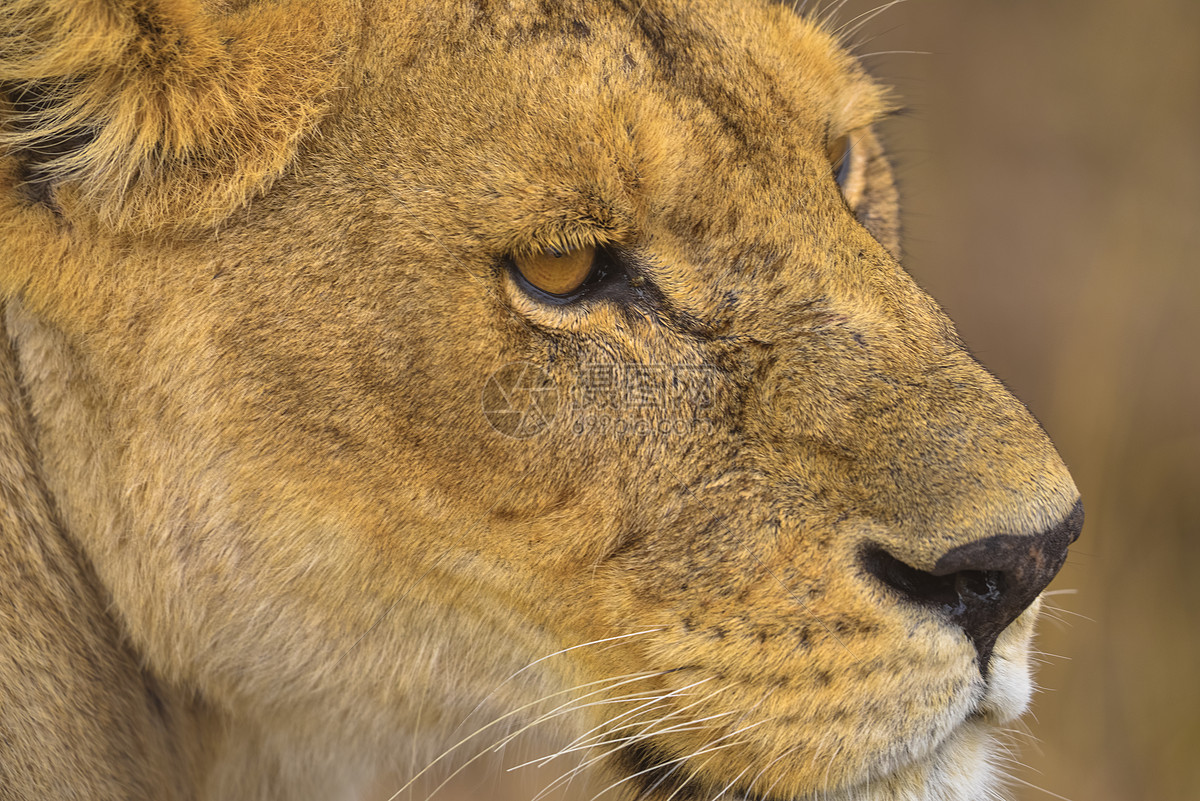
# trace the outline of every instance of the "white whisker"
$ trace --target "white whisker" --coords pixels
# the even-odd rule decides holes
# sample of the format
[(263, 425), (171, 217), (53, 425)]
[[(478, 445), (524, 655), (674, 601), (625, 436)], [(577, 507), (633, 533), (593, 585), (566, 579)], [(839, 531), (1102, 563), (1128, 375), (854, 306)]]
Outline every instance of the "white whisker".
[(844, 41), (852, 36), (865, 25), (883, 13), (906, 0), (891, 0), (870, 11), (862, 13), (843, 24), (833, 32), (835, 36)]
[(867, 53), (858, 54), (858, 58), (863, 59), (885, 55), (919, 55), (928, 56), (934, 54), (930, 51), (904, 50), (886, 50), (882, 51), (874, 51)]
[[(665, 729), (653, 729), (654, 726), (679, 715), (682, 710), (677, 710), (670, 715), (654, 720), (635, 735), (615, 741), (608, 741), (603, 744), (613, 746), (602, 753), (583, 762), (545, 787), (534, 801), (553, 789), (564, 781), (569, 781), (575, 774), (621, 749), (631, 742), (641, 741), (667, 733), (707, 728), (696, 724), (737, 713), (733, 711), (715, 714), (698, 720), (692, 719)], [(764, 720), (726, 734), (720, 737), (706, 742), (702, 748), (709, 746), (768, 722)], [(699, 751), (694, 754), (679, 758), (685, 761), (696, 755), (708, 751)], [(671, 764), (669, 760), (661, 764)]]
[(778, 763), (804, 746), (804, 743), (799, 743), (787, 749), (761, 769), (750, 782), (747, 789), (747, 795), (752, 794), (754, 786), (763, 775)]
[(650, 767), (626, 776), (609, 785), (592, 797), (589, 801), (595, 801), (602, 795), (612, 789), (636, 777), (673, 763), (685, 761), (704, 754), (743, 744), (743, 743), (735, 741), (699, 751), (686, 756), (673, 758), (662, 762)]
[(717, 801), (725, 795), (750, 769), (749, 765), (738, 774), (714, 797), (713, 801)]
[(571, 646), (541, 657), (525, 665), (502, 681), (471, 710), (451, 735), (455, 732), (495, 695), (505, 685), (530, 668), (546, 660), (564, 653), (588, 646), (611, 642), (650, 633), (662, 630), (660, 629), (651, 629), (642, 631), (595, 640)]
[[(641, 711), (652, 704), (644, 704), (641, 706), (627, 711), (613, 718), (606, 720), (579, 736), (565, 746), (561, 754), (566, 750), (573, 750), (579, 744), (600, 730), (605, 728), (612, 729), (614, 723), (623, 718)], [(711, 680), (710, 677), (674, 691), (658, 696), (655, 700), (660, 702), (672, 697), (681, 697), (683, 691), (699, 685)], [(670, 716), (681, 713), (694, 706), (705, 701), (725, 688), (717, 688), (719, 689), (690, 704), (681, 708)], [(539, 768), (554, 758), (557, 754), (545, 758)]]
[[(567, 707), (569, 713), (571, 705), (592, 696), (629, 683), (663, 675), (667, 670), (653, 673), (635, 673), (589, 682), (550, 694), (512, 710), (494, 719), (460, 740), (437, 756), (390, 797), (387, 801), (394, 801), (426, 773), (441, 761), (465, 744), (488, 729), (554, 697), (599, 684), (603, 686), (578, 698), (574, 698), (539, 717), (532, 723), (505, 738), (505, 742)], [(488, 749), (478, 753), (452, 774), (450, 778), (458, 774), (461, 770), (492, 749)]]
[(585, 647), (629, 638), (662, 631), (662, 628), (656, 628), (591, 641), (568, 647), (542, 657), (526, 665), (511, 675), (505, 681), (509, 681), (530, 668), (550, 658)]
[(618, 746), (605, 752), (599, 759), (630, 743), (642, 741), (667, 734), (673, 734), (692, 731), (701, 731), (712, 728), (701, 724), (734, 714), (734, 710), (721, 713), (717, 713), (701, 719), (689, 720), (661, 729), (650, 728), (669, 719), (675, 714), (654, 719), (637, 733), (616, 739), (595, 738), (574, 748), (563, 750), (542, 761), (539, 768), (558, 756), (577, 751), (588, 750), (601, 745), (611, 745)]
[(711, 727), (698, 725), (713, 719), (730, 715), (733, 711), (715, 714), (703, 719), (686, 721), (667, 728), (654, 730), (651, 727), (677, 716), (679, 712), (677, 711), (669, 715), (655, 719), (634, 735), (616, 740), (604, 740), (581, 746), (574, 750), (590, 750), (600, 745), (612, 746), (598, 755), (582, 762), (546, 787), (539, 796), (553, 789), (557, 785), (593, 764), (606, 758), (632, 742), (639, 742), (668, 733), (706, 729)]
[(1072, 801), (1070, 799), (1027, 781), (1012, 775), (1008, 775), (1005, 781), (1011, 781), (1034, 790), (1036, 790), (1061, 801)]

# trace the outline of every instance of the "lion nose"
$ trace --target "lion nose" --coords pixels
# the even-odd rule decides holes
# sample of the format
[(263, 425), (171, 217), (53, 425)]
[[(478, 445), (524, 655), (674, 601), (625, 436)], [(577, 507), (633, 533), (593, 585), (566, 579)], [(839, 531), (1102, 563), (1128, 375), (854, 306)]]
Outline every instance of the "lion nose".
[(1073, 509), (1058, 525), (1035, 535), (997, 535), (956, 547), (942, 555), (929, 572), (909, 566), (877, 546), (864, 553), (867, 570), (884, 584), (899, 592), (911, 601), (937, 610), (964, 631), (973, 643), (978, 655), (981, 673), (986, 676), (992, 651), (999, 634), (1023, 612), (1050, 582), (1064, 563), (1069, 545), (1079, 537), (1084, 517), (1082, 503), (1078, 501)]

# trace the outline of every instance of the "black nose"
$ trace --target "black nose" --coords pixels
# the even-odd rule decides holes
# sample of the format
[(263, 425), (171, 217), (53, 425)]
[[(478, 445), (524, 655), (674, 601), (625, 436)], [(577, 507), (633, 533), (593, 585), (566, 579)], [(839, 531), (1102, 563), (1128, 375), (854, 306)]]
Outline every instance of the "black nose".
[(928, 572), (911, 567), (879, 547), (868, 548), (864, 553), (864, 562), (868, 571), (886, 585), (903, 594), (908, 600), (936, 609), (963, 630), (973, 643), (978, 654), (981, 673), (986, 676), (992, 651), (998, 635), (1025, 610), (1049, 583), (1063, 565), (1069, 545), (1079, 537), (1084, 517), (1082, 503), (1078, 502), (1065, 519), (1053, 528), (1035, 535), (997, 535), (953, 548), (938, 559), (933, 569)]

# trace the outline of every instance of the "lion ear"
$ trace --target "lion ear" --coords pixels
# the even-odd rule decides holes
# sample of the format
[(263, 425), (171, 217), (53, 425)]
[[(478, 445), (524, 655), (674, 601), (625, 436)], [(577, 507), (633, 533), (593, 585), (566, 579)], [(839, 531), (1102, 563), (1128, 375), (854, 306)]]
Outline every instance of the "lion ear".
[(232, 3), (239, 9), (222, 15), (205, 10), (219, 4), (197, 0), (5, 0), (0, 19), (0, 147), (4, 155), (15, 157), (28, 190), (38, 199), (50, 201), (60, 189), (93, 209), (109, 223), (121, 227), (211, 223), (224, 217), (286, 168), (300, 139), (313, 127), (339, 81), (351, 20), (350, 1), (313, 3), (308, 0), (274, 0)]

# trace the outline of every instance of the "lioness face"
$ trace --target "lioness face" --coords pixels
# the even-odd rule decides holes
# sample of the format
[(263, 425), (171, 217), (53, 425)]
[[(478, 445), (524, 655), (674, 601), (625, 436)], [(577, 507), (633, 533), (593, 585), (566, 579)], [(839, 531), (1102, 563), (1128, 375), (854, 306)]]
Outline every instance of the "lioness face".
[(948, 319), (899, 267), (895, 191), (874, 127), (889, 108), (883, 93), (827, 35), (784, 4), (664, 1), (376, 5), (344, 40), (330, 107), (279, 180), (213, 226), (109, 225), (68, 179), (39, 196), (6, 200), (5, 229), (27, 273), (6, 280), (50, 487), (151, 670), (243, 718), (386, 755), (401, 734), (445, 746), (482, 727), (471, 747), (484, 748), (531, 723), (593, 757), (640, 798), (980, 799), (994, 786), (987, 762), (992, 732), (1024, 711), (1030, 694), (1028, 653), (1038, 594), (1060, 565), (1080, 520), (1074, 484), (1037, 422), (965, 350)]

